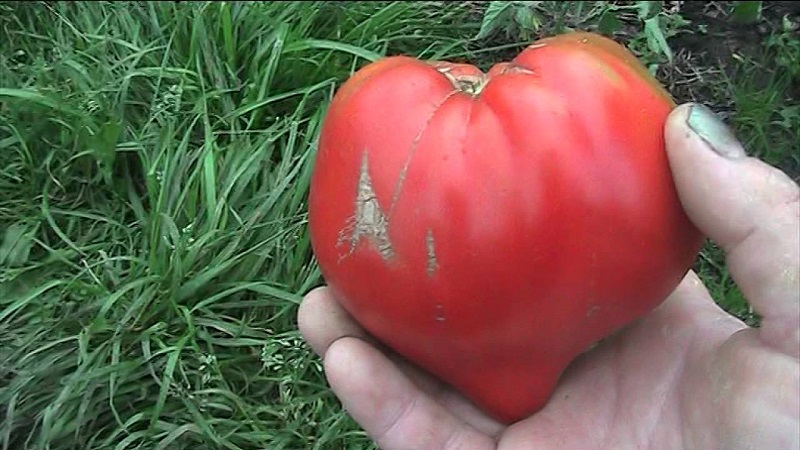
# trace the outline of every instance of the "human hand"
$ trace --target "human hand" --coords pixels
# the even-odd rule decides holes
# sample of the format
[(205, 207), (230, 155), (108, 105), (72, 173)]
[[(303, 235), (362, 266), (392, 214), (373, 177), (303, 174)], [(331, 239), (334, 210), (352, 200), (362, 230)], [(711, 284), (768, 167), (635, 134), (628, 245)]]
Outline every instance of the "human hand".
[(690, 272), (671, 296), (656, 310), (577, 359), (564, 374), (547, 407), (530, 417), (507, 427), (486, 416), (456, 392), (381, 347), (343, 310), (325, 287), (308, 293), (297, 314), (301, 333), (324, 362), (327, 380), (349, 413), (383, 450), (422, 450), (675, 449), (800, 449), (800, 189), (785, 173), (745, 155), (742, 146), (706, 108), (685, 104), (672, 113), (666, 126), (666, 142), (671, 166), (682, 204), (693, 222), (725, 251), (729, 271), (762, 320), (760, 328), (751, 328), (718, 307), (696, 275)]

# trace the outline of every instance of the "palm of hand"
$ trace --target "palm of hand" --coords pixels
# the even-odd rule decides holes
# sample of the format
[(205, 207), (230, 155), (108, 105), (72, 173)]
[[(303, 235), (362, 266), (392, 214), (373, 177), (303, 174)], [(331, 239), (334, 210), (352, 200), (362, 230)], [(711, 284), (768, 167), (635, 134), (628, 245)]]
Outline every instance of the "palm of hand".
[[(752, 330), (717, 307), (695, 275), (691, 273), (669, 300), (650, 316), (606, 342), (570, 368), (549, 405), (540, 414), (500, 432), (498, 443), (499, 449), (669, 449), (791, 448), (791, 436), (784, 433), (793, 403), (798, 395), (798, 374), (796, 362), (762, 343), (756, 330)], [(747, 432), (755, 427), (763, 432), (757, 435)]]

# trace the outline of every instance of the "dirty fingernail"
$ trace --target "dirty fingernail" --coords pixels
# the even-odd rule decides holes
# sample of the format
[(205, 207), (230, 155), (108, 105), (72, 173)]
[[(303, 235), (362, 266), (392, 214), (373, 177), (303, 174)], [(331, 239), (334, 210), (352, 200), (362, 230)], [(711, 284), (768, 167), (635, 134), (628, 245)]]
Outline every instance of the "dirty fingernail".
[(713, 151), (722, 156), (730, 158), (738, 158), (746, 156), (745, 150), (730, 128), (723, 123), (716, 114), (707, 107), (700, 104), (693, 104), (690, 108), (687, 121), (689, 128), (695, 132)]

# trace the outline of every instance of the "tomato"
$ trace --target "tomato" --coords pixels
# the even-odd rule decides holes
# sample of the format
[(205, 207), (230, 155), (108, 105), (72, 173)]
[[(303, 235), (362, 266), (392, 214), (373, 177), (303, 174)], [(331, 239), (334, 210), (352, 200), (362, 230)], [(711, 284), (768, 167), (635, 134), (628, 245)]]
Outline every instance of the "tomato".
[(324, 278), (345, 309), (382, 343), (449, 384), (497, 419), (510, 423), (538, 411), (546, 404), (566, 366), (594, 343), (656, 308), (681, 281), (701, 248), (702, 236), (686, 217), (676, 193), (665, 152), (663, 126), (675, 102), (628, 50), (608, 38), (588, 33), (570, 33), (536, 41), (509, 62), (499, 63), (485, 74), (471, 65), (423, 61), (405, 56), (388, 57), (361, 68), (338, 90), (326, 114), (312, 175), (309, 203), (311, 244)]

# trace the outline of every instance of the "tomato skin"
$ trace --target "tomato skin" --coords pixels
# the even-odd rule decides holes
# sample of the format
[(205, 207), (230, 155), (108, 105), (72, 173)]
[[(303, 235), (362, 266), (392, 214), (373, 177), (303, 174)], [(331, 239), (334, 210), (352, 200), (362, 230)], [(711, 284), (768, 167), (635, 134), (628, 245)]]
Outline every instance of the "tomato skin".
[[(699, 252), (703, 237), (684, 214), (674, 187), (665, 151), (663, 126), (675, 103), (626, 49), (606, 38), (587, 33), (571, 33), (535, 42), (509, 63), (498, 64), (484, 76), (474, 67), (395, 56), (372, 63), (353, 75), (337, 93), (326, 115), (312, 177), (309, 204), (311, 243), (324, 278), (345, 309), (381, 342), (450, 384), (500, 421), (514, 422), (543, 408), (566, 366), (593, 343), (651, 311), (678, 285)], [(454, 81), (479, 81), (485, 79), (478, 94), (454, 89)]]

